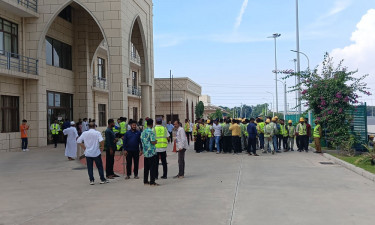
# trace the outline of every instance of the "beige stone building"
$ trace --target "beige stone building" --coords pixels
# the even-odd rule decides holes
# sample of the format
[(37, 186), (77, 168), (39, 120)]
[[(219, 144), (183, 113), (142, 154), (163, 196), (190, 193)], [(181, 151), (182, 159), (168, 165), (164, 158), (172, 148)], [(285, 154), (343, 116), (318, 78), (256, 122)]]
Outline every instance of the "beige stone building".
[(199, 96), (201, 95), (202, 87), (190, 79), (185, 77), (180, 78), (173, 78), (173, 93), (171, 99), (171, 90), (170, 86), (171, 82), (169, 78), (155, 78), (155, 107), (156, 117), (164, 116), (167, 121), (171, 121), (171, 113), (173, 116), (173, 120), (178, 119), (183, 123), (185, 119), (189, 119), (191, 121), (195, 121), (195, 107), (199, 101)]
[(85, 117), (95, 119), (99, 129), (105, 129), (107, 118), (117, 118), (121, 116), (137, 119), (155, 115), (153, 67), (153, 0), (15, 0), (0, 0), (0, 151), (19, 150), (21, 145), (19, 129), (20, 122), (25, 119), (30, 123), (29, 142), (30, 147), (46, 146), (51, 122), (54, 118), (74, 120)]
[(211, 96), (207, 95), (203, 95), (201, 96), (200, 97), (200, 101), (202, 101), (204, 105), (204, 109), (203, 118), (206, 119), (207, 119), (210, 114), (215, 113), (218, 109), (224, 114), (228, 114), (228, 112), (224, 109), (218, 106), (212, 104), (211, 101)]

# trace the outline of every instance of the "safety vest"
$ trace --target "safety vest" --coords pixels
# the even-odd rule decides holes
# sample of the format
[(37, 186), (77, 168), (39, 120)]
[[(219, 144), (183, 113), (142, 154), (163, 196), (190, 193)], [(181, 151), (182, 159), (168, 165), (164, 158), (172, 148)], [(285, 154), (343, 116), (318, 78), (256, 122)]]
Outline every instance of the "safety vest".
[(281, 130), (281, 135), (283, 135), (283, 137), (288, 137), (289, 133), (288, 135), (288, 130), (285, 124), (283, 125), (280, 124)]
[(120, 133), (121, 135), (125, 134), (127, 130), (127, 126), (126, 122), (122, 122), (118, 125), (120, 125)]
[(190, 125), (187, 121), (187, 124), (186, 122), (184, 128), (185, 132), (190, 132)]
[(317, 127), (314, 128), (314, 133), (313, 134), (314, 138), (320, 138), (320, 132), (319, 131), (320, 125), (319, 124), (315, 126)]
[(115, 128), (117, 127), (115, 125), (112, 129), (115, 134), (119, 133), (120, 131), (119, 127)]
[(197, 134), (197, 124), (194, 124), (193, 129), (193, 136), (196, 136)]
[(58, 124), (52, 124), (52, 131), (51, 129), (52, 135), (57, 135), (59, 133), (60, 127)]
[(123, 141), (121, 137), (116, 144), (117, 150), (119, 151), (123, 145)]
[(299, 135), (307, 135), (307, 127), (305, 123), (302, 125), (303, 124), (298, 124), (298, 131)]
[(264, 131), (265, 123), (263, 122), (261, 122), (257, 124), (257, 126), (259, 133), (264, 133)]
[(210, 138), (212, 137), (211, 128), (211, 127), (208, 123), (205, 128), (206, 137), (207, 135), (209, 139)]
[(290, 138), (294, 138), (295, 134), (295, 127), (293, 126), (288, 126), (288, 130), (289, 136)]
[(167, 148), (168, 144), (167, 135), (167, 129), (164, 127), (160, 125), (156, 125), (153, 129), (156, 135), (157, 144), (154, 146), (157, 148)]
[(271, 137), (273, 136), (274, 126), (276, 124), (269, 123), (271, 124), (266, 124), (264, 128), (264, 137), (269, 138), (267, 137)]
[(205, 126), (201, 124), (199, 126), (198, 133), (202, 135), (206, 134), (205, 133)]

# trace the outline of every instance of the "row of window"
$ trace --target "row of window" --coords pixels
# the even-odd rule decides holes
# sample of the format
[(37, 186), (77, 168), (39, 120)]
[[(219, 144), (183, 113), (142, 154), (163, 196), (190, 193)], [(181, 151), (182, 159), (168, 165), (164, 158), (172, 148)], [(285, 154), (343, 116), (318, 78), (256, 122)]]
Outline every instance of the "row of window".
[[(4, 54), (4, 51), (16, 54), (18, 54), (18, 25), (4, 19), (0, 18), (0, 54)], [(16, 57), (16, 55), (13, 56)]]
[(72, 70), (72, 47), (69, 45), (55, 39), (48, 37), (46, 37), (46, 63), (49, 65), (59, 67), (65, 69)]

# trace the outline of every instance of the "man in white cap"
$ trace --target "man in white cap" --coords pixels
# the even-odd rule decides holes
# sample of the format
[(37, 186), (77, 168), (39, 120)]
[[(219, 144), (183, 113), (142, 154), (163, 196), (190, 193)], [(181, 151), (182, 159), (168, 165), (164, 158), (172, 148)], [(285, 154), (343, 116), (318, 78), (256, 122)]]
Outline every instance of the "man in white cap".
[(75, 122), (73, 121), (71, 121), (70, 125), (71, 125), (70, 127), (63, 130), (63, 134), (66, 135), (67, 135), (67, 141), (65, 151), (65, 156), (68, 157), (69, 160), (74, 160), (75, 156), (76, 158), (77, 150), (77, 141), (78, 135)]

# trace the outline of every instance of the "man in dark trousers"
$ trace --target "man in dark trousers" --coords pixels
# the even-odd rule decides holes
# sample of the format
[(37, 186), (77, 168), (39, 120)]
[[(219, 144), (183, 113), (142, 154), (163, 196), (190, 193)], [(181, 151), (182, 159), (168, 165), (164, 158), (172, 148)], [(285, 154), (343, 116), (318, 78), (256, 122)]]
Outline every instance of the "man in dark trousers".
[[(142, 144), (143, 148), (144, 160), (144, 185), (157, 186), (159, 186), (159, 184), (155, 183), (156, 174), (157, 160), (156, 146), (155, 146), (157, 143), (156, 136), (152, 129), (153, 127), (153, 120), (148, 118), (147, 123), (147, 128), (142, 132), (141, 137)], [(150, 182), (148, 179), (149, 175), (150, 177)]]
[(114, 163), (114, 158), (115, 154), (116, 146), (117, 139), (115, 137), (115, 133), (113, 132), (113, 128), (115, 125), (115, 123), (113, 119), (109, 119), (108, 122), (108, 126), (105, 132), (105, 140), (106, 160), (106, 177), (109, 179), (114, 179), (114, 177), (120, 177), (113, 172)]
[(133, 120), (130, 124), (131, 128), (130, 130), (126, 132), (123, 138), (123, 144), (124, 154), (126, 158), (126, 169), (127, 175), (124, 179), (130, 179), (131, 174), (132, 170), (132, 163), (134, 160), (134, 179), (139, 179), (138, 174), (139, 162), (139, 158), (142, 154), (142, 151), (140, 151), (141, 145), (142, 147), (141, 140), (141, 132), (137, 130), (137, 121)]
[(257, 125), (254, 123), (256, 119), (252, 118), (251, 117), (250, 122), (247, 127), (248, 137), (248, 154), (251, 155), (258, 156), (258, 154), (256, 152), (256, 145), (257, 129)]

